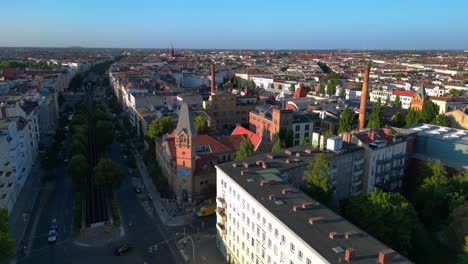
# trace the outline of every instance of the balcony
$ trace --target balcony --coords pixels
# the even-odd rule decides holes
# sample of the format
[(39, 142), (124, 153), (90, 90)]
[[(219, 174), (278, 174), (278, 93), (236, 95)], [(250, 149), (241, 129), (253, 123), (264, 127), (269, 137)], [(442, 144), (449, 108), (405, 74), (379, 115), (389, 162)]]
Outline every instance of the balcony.
[(362, 158), (358, 159), (357, 159), (353, 161), (353, 165), (354, 165), (358, 166), (363, 164), (364, 163), (364, 159)]
[(221, 217), (221, 219), (224, 224), (227, 218), (225, 211), (225, 209), (220, 207), (219, 206), (216, 210), (217, 215), (220, 219)]
[(362, 185), (362, 181), (360, 180), (352, 182), (352, 184), (353, 188), (358, 186)]
[(226, 235), (227, 231), (225, 225), (222, 223), (218, 222), (216, 225), (216, 227), (220, 235)]
[(225, 198), (219, 197), (217, 197), (217, 201), (218, 207), (225, 208), (226, 208), (227, 205), (224, 199)]
[(361, 176), (363, 174), (363, 170), (362, 169), (358, 169), (360, 170), (353, 171), (352, 175), (355, 176)]

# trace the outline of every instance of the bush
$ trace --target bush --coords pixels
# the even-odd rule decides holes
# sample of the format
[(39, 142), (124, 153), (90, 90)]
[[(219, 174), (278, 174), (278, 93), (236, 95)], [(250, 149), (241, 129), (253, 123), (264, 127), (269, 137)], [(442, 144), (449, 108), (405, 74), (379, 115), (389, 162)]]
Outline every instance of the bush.
[(112, 196), (112, 198), (110, 202), (111, 207), (111, 211), (113, 220), (113, 227), (117, 227), (116, 228), (120, 226), (120, 215), (117, 203), (118, 202), (114, 199), (116, 198)]

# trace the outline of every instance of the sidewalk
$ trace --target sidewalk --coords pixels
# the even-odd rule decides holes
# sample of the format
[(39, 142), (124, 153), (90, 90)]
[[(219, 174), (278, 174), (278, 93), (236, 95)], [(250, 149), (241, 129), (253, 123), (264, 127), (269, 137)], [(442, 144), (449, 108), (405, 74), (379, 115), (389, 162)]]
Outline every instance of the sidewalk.
[(39, 158), (38, 156), (21, 191), (9, 216), (9, 220), (12, 238), (16, 241), (18, 246), (23, 239), (27, 240), (25, 236), (26, 235), (26, 231), (32, 219), (37, 217), (36, 213), (38, 208), (37, 203), (43, 190), (43, 177), (44, 173), (40, 165)]
[(145, 165), (140, 154), (135, 150), (135, 156), (136, 164), (142, 178), (143, 183), (145, 186), (148, 193), (152, 198), (152, 201), (155, 209), (161, 220), (165, 225), (174, 227), (177, 226), (182, 226), (188, 223), (193, 216), (194, 216), (195, 212), (180, 216), (172, 216), (168, 213), (166, 208), (163, 204), (161, 200), (159, 192), (156, 189)]

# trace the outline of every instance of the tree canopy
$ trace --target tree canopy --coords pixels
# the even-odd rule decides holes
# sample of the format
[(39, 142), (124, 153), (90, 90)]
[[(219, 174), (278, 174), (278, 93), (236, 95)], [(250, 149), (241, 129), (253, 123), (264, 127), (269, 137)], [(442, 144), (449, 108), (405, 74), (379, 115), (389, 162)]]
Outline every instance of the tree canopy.
[(322, 82), (319, 86), (319, 88), (318, 92), (321, 94), (325, 94), (325, 86)]
[(443, 114), (438, 114), (440, 115), (437, 115), (435, 120), (435, 124), (441, 126), (450, 127), (450, 121), (449, 117)]
[(425, 123), (431, 123), (431, 124), (435, 123), (436, 116), (439, 114), (439, 106), (434, 103), (430, 100), (426, 100), (423, 105), (420, 115), (420, 120)]
[(284, 140), (285, 139), (281, 139), (278, 137), (275, 142), (275, 143), (272, 148), (272, 152), (276, 152), (280, 151), (286, 147)]
[(208, 130), (208, 124), (207, 119), (202, 116), (197, 116), (194, 121), (194, 125), (197, 131), (197, 134), (206, 134)]
[(453, 89), (450, 89), (446, 95), (450, 97), (456, 97), (461, 96), (463, 95), (462, 91), (455, 89), (451, 88)]
[(394, 102), (395, 107), (401, 108), (402, 106), (401, 99), (400, 101), (400, 96), (398, 95), (396, 95)]
[(412, 126), (418, 124), (420, 119), (420, 115), (419, 111), (416, 110), (411, 108), (408, 113), (406, 117), (406, 126)]
[(171, 117), (164, 117), (162, 118), (158, 118), (154, 120), (153, 121), (149, 126), (148, 129), (148, 134), (150, 138), (154, 139), (159, 138), (163, 135), (172, 131), (175, 127), (175, 125)]
[(15, 243), (13, 239), (11, 238), (9, 222), (8, 221), (8, 212), (5, 208), (0, 208), (0, 261), (6, 260), (14, 256), (15, 252)]
[(383, 125), (381, 114), (381, 110), (380, 97), (377, 103), (374, 107), (370, 116), (369, 121), (367, 125), (367, 128), (372, 128), (374, 129), (381, 128)]
[(289, 88), (289, 91), (294, 92), (295, 90), (295, 84), (291, 84)]
[(253, 156), (254, 152), (254, 147), (249, 138), (240, 143), (240, 148), (236, 153), (236, 160), (240, 160)]
[(343, 111), (340, 116), (339, 126), (338, 133), (349, 132), (350, 132), (355, 129), (356, 126), (355, 121), (355, 116), (348, 106), (346, 106), (346, 107)]
[(317, 154), (311, 162), (307, 166), (308, 171), (305, 171), (303, 177), (305, 184), (305, 192), (311, 196), (319, 201), (324, 203), (328, 203), (331, 198), (333, 187), (330, 181), (330, 170), (328, 164), (328, 162), (323, 154)]
[(404, 255), (408, 255), (412, 247), (411, 243), (414, 232), (414, 227), (417, 223), (417, 215), (413, 207), (409, 201), (401, 195), (397, 193), (388, 193), (377, 190), (368, 195), (362, 194), (358, 196), (350, 198), (345, 204), (344, 209), (344, 216), (349, 220), (363, 229), (370, 234)]
[(78, 190), (84, 190), (85, 181), (85, 177), (90, 173), (90, 167), (89, 163), (87, 159), (84, 155), (76, 155), (71, 158), (68, 168), (68, 173), (72, 178), (72, 180), (75, 186)]
[(123, 173), (117, 165), (112, 161), (108, 159), (101, 159), (98, 163), (94, 169), (94, 173), (93, 180), (95, 184), (105, 190), (112, 191), (118, 188), (121, 184), (123, 177)]

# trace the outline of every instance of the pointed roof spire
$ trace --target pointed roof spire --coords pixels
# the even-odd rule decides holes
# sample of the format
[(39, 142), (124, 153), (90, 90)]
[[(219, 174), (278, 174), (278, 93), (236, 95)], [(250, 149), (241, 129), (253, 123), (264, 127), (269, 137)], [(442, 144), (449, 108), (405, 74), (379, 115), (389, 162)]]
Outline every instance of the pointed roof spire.
[(426, 94), (424, 85), (422, 82), (417, 92), (417, 94), (419, 94), (421, 98), (424, 98), (422, 99), (426, 98)]
[(187, 135), (191, 136), (195, 136), (197, 134), (194, 125), (194, 120), (192, 112), (189, 109), (189, 107), (187, 103), (183, 103), (180, 109), (179, 114), (177, 126), (175, 130), (174, 129), (173, 134), (178, 134), (182, 131), (184, 131)]

